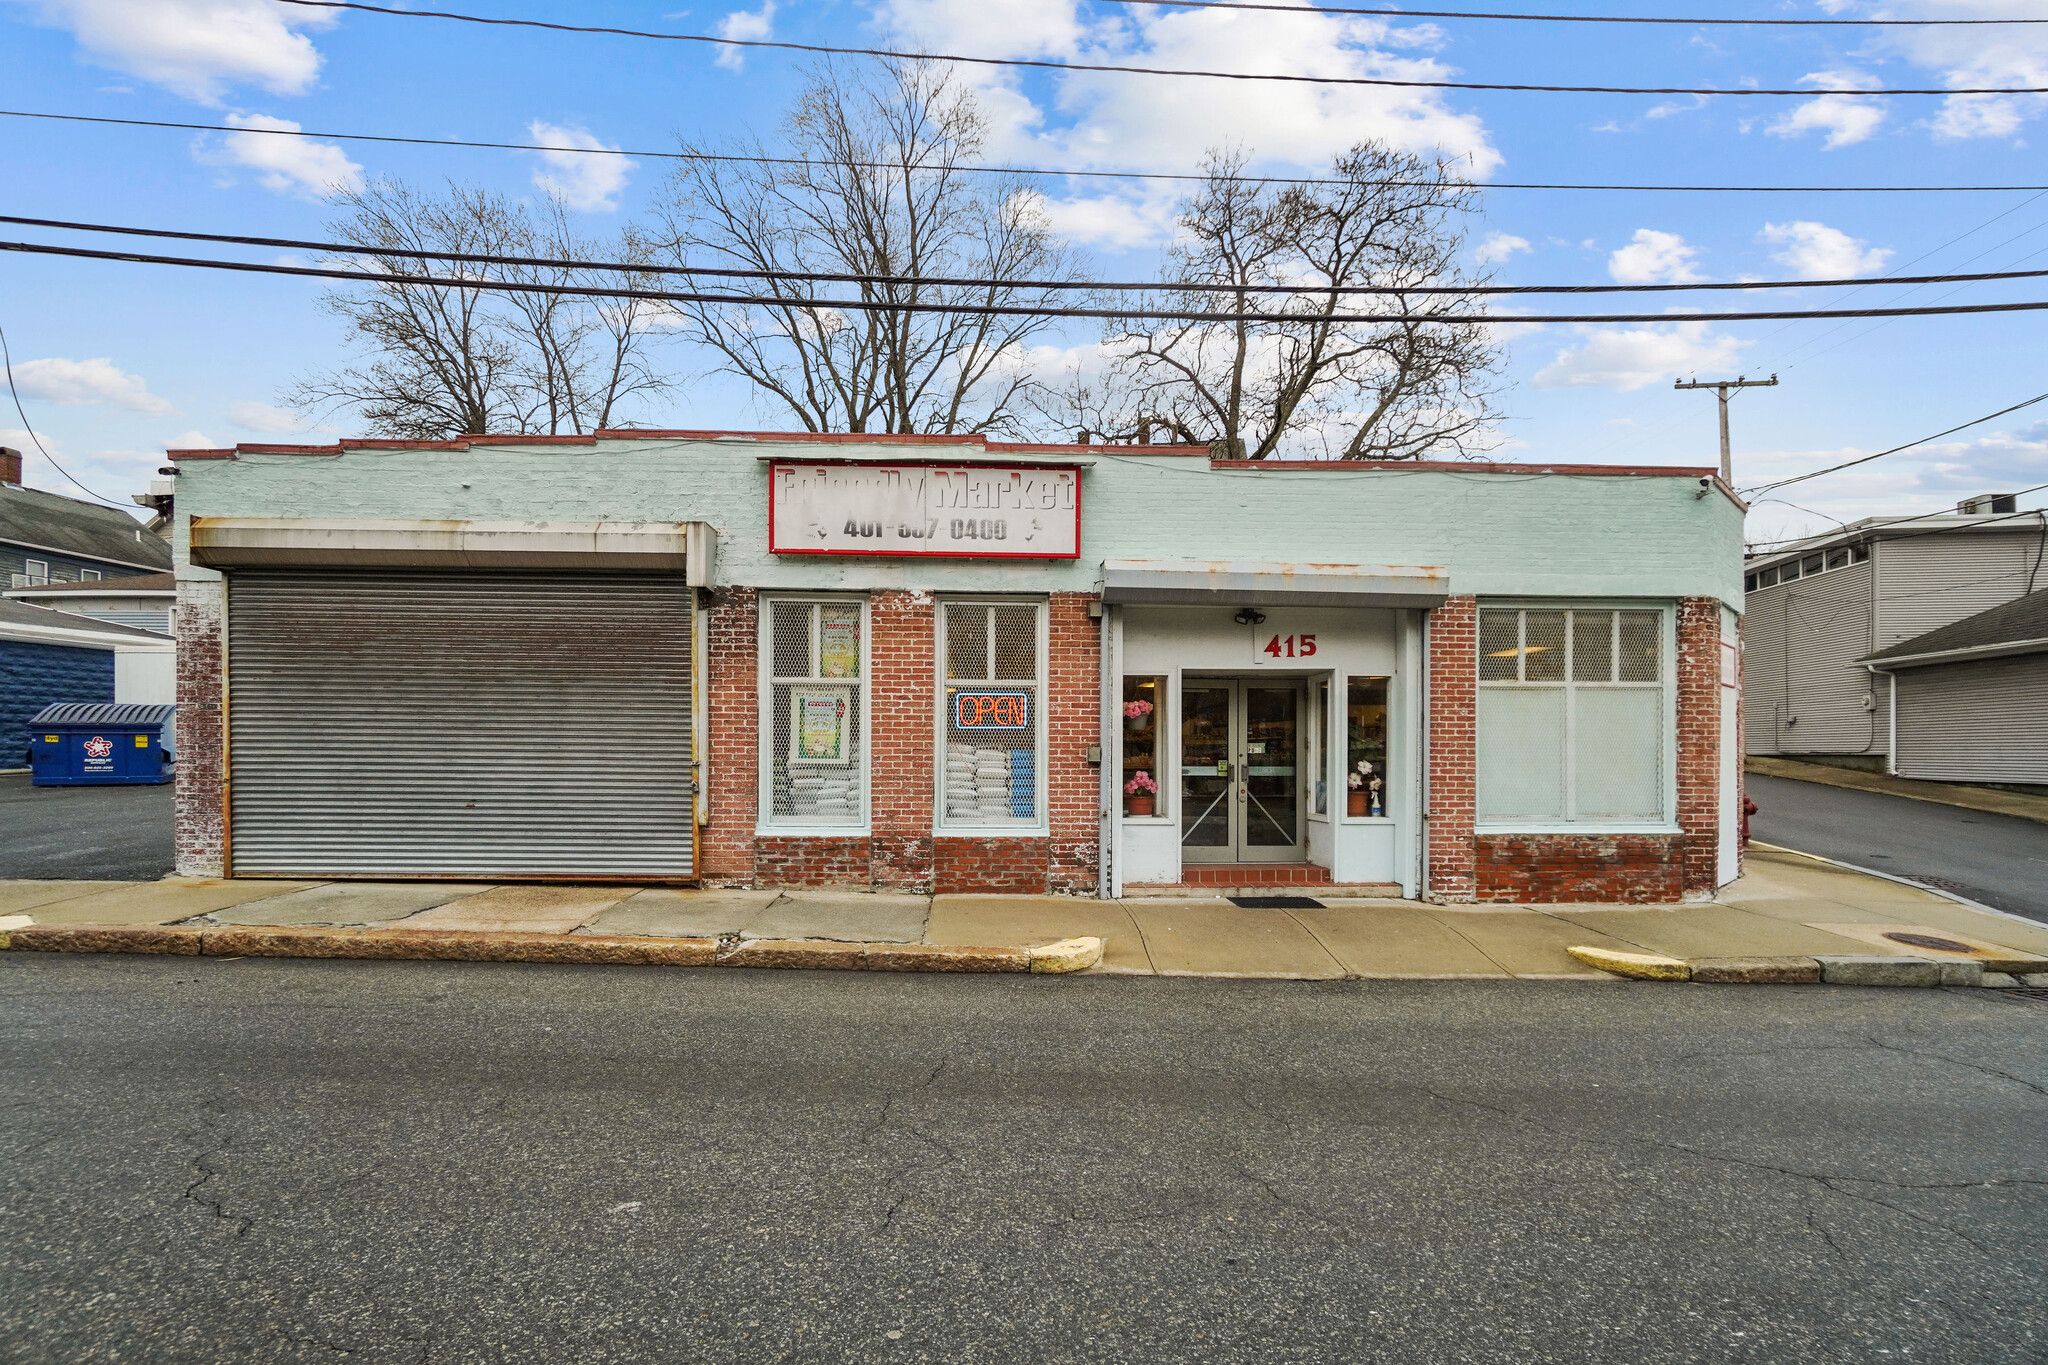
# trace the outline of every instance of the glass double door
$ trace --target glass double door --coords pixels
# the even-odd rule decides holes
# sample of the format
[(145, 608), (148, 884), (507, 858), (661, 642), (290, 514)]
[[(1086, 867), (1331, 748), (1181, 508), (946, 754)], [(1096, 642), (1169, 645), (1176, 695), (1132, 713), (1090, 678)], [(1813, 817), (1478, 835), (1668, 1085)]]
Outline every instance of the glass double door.
[(1183, 862), (1224, 863), (1304, 862), (1303, 687), (1299, 681), (1191, 678), (1184, 680), (1181, 697), (1181, 841)]

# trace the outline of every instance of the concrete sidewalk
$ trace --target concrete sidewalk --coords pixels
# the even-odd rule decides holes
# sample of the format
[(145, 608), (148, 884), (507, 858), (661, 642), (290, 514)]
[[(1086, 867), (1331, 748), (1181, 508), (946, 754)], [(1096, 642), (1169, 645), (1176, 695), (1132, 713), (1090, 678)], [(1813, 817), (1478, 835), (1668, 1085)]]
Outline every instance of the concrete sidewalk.
[(168, 880), (150, 883), (0, 881), (0, 914), (51, 926), (158, 925), (321, 927), (723, 942), (903, 945), (1029, 949), (1079, 937), (1104, 939), (1099, 973), (1310, 979), (1423, 978), (1616, 980), (1569, 955), (1573, 946), (1701, 959), (1851, 954), (1912, 956), (1920, 950), (1883, 938), (1885, 931), (1952, 936), (2009, 950), (2016, 956), (2048, 957), (2048, 929), (1796, 853), (1751, 849), (1747, 874), (1712, 903), (1676, 906), (1443, 906), (1396, 900), (1349, 900), (1317, 908), (1243, 908), (1223, 899), (1137, 898), (1108, 902), (1049, 897), (962, 895), (919, 896), (807, 891), (736, 892), (602, 886)]

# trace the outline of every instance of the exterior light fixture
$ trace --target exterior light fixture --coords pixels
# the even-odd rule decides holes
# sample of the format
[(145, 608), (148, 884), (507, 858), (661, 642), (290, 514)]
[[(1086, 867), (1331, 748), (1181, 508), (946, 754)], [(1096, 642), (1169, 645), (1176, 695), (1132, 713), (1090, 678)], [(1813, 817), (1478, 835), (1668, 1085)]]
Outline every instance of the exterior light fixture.
[(1239, 610), (1233, 618), (1238, 624), (1253, 626), (1263, 624), (1266, 619), (1266, 614), (1255, 608), (1248, 607)]

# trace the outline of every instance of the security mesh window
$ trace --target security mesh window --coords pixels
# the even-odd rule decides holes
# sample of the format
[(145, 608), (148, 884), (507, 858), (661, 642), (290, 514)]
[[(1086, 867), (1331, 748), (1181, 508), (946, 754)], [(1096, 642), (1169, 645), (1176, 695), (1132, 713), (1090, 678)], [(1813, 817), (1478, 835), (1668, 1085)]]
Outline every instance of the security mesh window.
[(1667, 694), (1664, 664), (1665, 613), (1659, 610), (1487, 609), (1480, 611), (1480, 673), (1477, 772), (1478, 818), (1485, 823), (1648, 823), (1665, 821)]
[(943, 741), (938, 785), (942, 828), (1036, 826), (1042, 812), (1041, 707), (1043, 698), (1042, 611), (1037, 603), (952, 603), (942, 604), (943, 681)]
[(863, 820), (865, 680), (863, 676), (863, 614), (859, 602), (775, 601), (767, 605), (769, 708), (766, 809), (769, 823), (796, 825), (859, 825)]

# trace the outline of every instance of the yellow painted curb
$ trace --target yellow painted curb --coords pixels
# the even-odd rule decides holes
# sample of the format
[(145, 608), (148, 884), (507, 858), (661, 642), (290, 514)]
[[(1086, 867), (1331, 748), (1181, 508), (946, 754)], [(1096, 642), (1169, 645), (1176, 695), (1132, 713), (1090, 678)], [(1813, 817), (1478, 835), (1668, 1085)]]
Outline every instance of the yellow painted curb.
[(1102, 957), (1104, 942), (1103, 938), (1090, 936), (1067, 939), (1030, 950), (1030, 971), (1034, 973), (1066, 973), (1079, 971), (1097, 964)]
[(1690, 980), (1691, 970), (1687, 961), (1662, 955), (1621, 952), (1586, 946), (1571, 946), (1566, 949), (1575, 958), (1589, 965), (1614, 974), (1635, 979), (1685, 981)]

